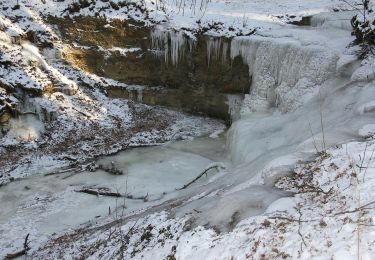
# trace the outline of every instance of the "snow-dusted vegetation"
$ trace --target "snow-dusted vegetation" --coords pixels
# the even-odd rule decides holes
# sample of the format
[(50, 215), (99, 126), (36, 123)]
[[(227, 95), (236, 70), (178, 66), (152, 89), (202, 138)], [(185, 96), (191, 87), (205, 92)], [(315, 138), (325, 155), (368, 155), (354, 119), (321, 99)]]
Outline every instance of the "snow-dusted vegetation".
[(311, 0), (210, 0), (0, 0), (0, 258), (61, 259), (375, 259), (375, 160), (375, 74), (373, 1)]

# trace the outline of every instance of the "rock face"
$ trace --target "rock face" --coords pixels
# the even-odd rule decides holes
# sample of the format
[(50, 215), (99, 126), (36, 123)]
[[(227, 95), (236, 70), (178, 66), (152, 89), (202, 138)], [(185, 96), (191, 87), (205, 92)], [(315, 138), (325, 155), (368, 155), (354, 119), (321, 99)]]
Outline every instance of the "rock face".
[(109, 22), (105, 19), (84, 17), (74, 20), (69, 18), (59, 19), (50, 17), (49, 22), (56, 25), (60, 31), (63, 41), (73, 47), (67, 49), (62, 57), (71, 65), (96, 75), (109, 78), (125, 83), (146, 86), (142, 91), (134, 94), (134, 90), (122, 89), (117, 87), (109, 88), (107, 94), (112, 97), (135, 98), (139, 101), (149, 104), (170, 106), (189, 113), (202, 114), (227, 120), (230, 118), (227, 94), (241, 95), (249, 92), (250, 82), (248, 66), (244, 64), (241, 56), (229, 61), (230, 39), (214, 40), (206, 36), (200, 35), (193, 41), (180, 33), (177, 40), (176, 33), (157, 38), (160, 44), (155, 44), (155, 40), (152, 36), (154, 28), (128, 21), (120, 21), (116, 20)]
[(11, 118), (11, 114), (7, 111), (4, 111), (4, 112), (0, 114), (0, 138), (4, 132), (5, 133), (8, 129), (8, 126), (10, 118)]
[(0, 133), (0, 137), (2, 137), (2, 135), (8, 131), (9, 127), (9, 122), (13, 115), (14, 117), (17, 112), (17, 104), (16, 102), (17, 100), (9, 98), (7, 94), (6, 87), (5, 85), (0, 83)]

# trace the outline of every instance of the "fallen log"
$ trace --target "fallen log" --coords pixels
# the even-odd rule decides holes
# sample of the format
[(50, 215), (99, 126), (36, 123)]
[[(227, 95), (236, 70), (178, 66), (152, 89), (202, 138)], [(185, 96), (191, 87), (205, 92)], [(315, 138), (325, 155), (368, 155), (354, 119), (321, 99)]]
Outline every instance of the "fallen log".
[(51, 172), (44, 174), (44, 176), (50, 176), (54, 175), (61, 174), (69, 172), (75, 171), (75, 172), (79, 170), (79, 168), (77, 167), (69, 167), (71, 168), (62, 169), (57, 171)]
[(23, 249), (14, 253), (10, 253), (5, 256), (5, 259), (14, 259), (26, 254), (27, 250), (25, 249)]
[(85, 193), (87, 194), (99, 196), (99, 195), (103, 196), (116, 197), (121, 197), (134, 200), (142, 200), (145, 202), (147, 202), (149, 197), (148, 193), (144, 196), (136, 196), (129, 194), (122, 194), (118, 192), (115, 192), (105, 187), (97, 187), (99, 188), (93, 187), (86, 187), (79, 190), (75, 190), (75, 192)]
[(94, 195), (98, 196), (100, 195), (104, 196), (117, 197), (123, 197), (120, 193), (111, 191), (110, 189), (106, 188), (84, 188), (80, 190), (76, 190), (76, 192), (79, 192)]

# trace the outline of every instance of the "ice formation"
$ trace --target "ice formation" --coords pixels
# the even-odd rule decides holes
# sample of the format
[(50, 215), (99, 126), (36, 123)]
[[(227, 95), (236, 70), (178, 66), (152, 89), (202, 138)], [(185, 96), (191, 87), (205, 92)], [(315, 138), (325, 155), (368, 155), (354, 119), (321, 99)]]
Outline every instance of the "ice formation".
[(294, 109), (301, 105), (301, 99), (310, 93), (316, 91), (315, 87), (320, 85), (332, 76), (336, 70), (336, 63), (339, 57), (336, 53), (319, 46), (301, 46), (300, 43), (290, 40), (277, 41), (263, 37), (255, 36), (251, 37), (237, 37), (232, 40), (230, 54), (231, 60), (237, 56), (241, 56), (244, 62), (248, 64), (250, 77), (252, 78), (251, 95), (245, 98), (246, 105), (243, 110), (244, 113), (251, 111), (264, 111), (273, 106), (277, 106), (283, 113)]
[[(181, 59), (183, 59), (186, 52), (192, 52), (195, 46), (195, 40), (186, 36), (182, 31), (177, 31), (169, 29), (164, 29), (163, 26), (156, 26), (151, 33), (151, 47), (155, 54), (161, 56), (162, 58), (164, 53), (164, 59), (166, 64), (170, 63), (173, 65), (177, 65)], [(227, 62), (228, 58), (229, 47), (229, 43), (224, 39), (220, 37), (216, 37), (206, 36), (206, 44), (207, 48), (206, 53), (207, 57), (207, 61), (208, 67), (213, 60), (223, 62)]]
[(228, 106), (229, 107), (228, 112), (232, 121), (235, 121), (240, 118), (240, 114), (242, 103), (243, 98), (239, 95), (227, 95), (227, 101), (226, 103)]
[(138, 101), (136, 102), (142, 103), (143, 99), (143, 93), (144, 89), (142, 88), (128, 88), (127, 90), (129, 94), (129, 99), (134, 101)]
[(25, 96), (22, 105), (20, 109), (21, 114), (26, 114), (24, 115), (30, 114), (35, 115), (39, 121), (49, 123), (53, 121), (57, 118), (57, 113), (55, 108), (51, 106), (45, 105), (47, 106), (42, 106), (43, 102), (37, 102), (43, 100), (40, 98), (32, 98)]
[(44, 125), (41, 121), (40, 122), (36, 116), (28, 114), (25, 115), (20, 117), (16, 119), (11, 119), (10, 122), (10, 127), (12, 135), (13, 135), (18, 139), (20, 139), (26, 141), (31, 141), (37, 139), (44, 130)]
[[(180, 60), (184, 58), (186, 52), (191, 52), (195, 46), (195, 40), (187, 37), (182, 31), (167, 30), (160, 26), (156, 26), (151, 33), (151, 47), (156, 55), (163, 56), (166, 64), (170, 63), (173, 65), (177, 65)], [(222, 38), (218, 37), (207, 37), (206, 42), (207, 50), (206, 48), (207, 61), (208, 67), (213, 60), (223, 62), (227, 62), (228, 58), (229, 47), (229, 43)]]
[(341, 29), (351, 31), (352, 27), (350, 21), (353, 16), (356, 15), (356, 11), (344, 11), (346, 12), (341, 11), (343, 12), (338, 12), (333, 15), (332, 12), (326, 12), (317, 14), (312, 16), (311, 19), (311, 26), (315, 27), (332, 28)]
[[(272, 107), (276, 107), (282, 112), (292, 111), (299, 107), (318, 92), (318, 86), (336, 74), (336, 64), (340, 57), (337, 53), (319, 45), (306, 46), (297, 41), (285, 38), (280, 40), (272, 39), (268, 37), (254, 36), (250, 37), (235, 37), (229, 42), (222, 38), (214, 37), (206, 37), (206, 44), (207, 48), (206, 53), (208, 66), (215, 60), (223, 63), (230, 62), (227, 56), (229, 54), (232, 61), (236, 56), (241, 56), (243, 60), (249, 67), (249, 75), (252, 79), (251, 93), (245, 97), (245, 105), (242, 110), (243, 114), (256, 111), (266, 111)], [(164, 58), (166, 63), (170, 62), (175, 66), (182, 59), (187, 51), (186, 47), (189, 42), (189, 50), (191, 51), (193, 46), (187, 38), (180, 32), (166, 31), (160, 25), (152, 33), (152, 48), (160, 53), (164, 52)], [(344, 66), (351, 66), (350, 62)]]
[(164, 53), (164, 59), (166, 64), (170, 63), (173, 65), (177, 65), (179, 61), (183, 58), (187, 47), (189, 47), (190, 52), (193, 47), (194, 41), (186, 37), (182, 31), (177, 31), (164, 29), (162, 26), (156, 26), (151, 33), (151, 48), (159, 54)]
[(229, 43), (222, 38), (215, 37), (217, 38), (212, 37), (208, 37), (206, 41), (207, 47), (207, 58), (208, 66), (209, 66), (211, 61), (215, 60), (220, 61), (224, 63), (227, 62), (227, 56), (229, 49)]
[[(311, 33), (306, 33), (299, 42), (292, 40), (288, 28), (282, 32), (274, 32), (273, 39), (255, 36), (234, 38), (230, 49), (231, 57), (241, 56), (249, 66), (249, 73), (252, 79), (252, 87), (243, 110), (267, 112), (274, 106), (286, 113), (254, 114), (244, 116), (234, 124), (230, 131), (228, 143), (234, 166), (230, 171), (218, 173), (202, 180), (186, 192), (189, 202), (172, 212), (171, 216), (186, 216), (191, 213), (197, 224), (224, 229), (236, 225), (235, 233), (227, 233), (220, 237), (211, 229), (201, 229), (201, 234), (206, 234), (206, 241), (191, 231), (192, 237), (185, 234), (177, 245), (177, 258), (191, 259), (206, 256), (233, 257), (233, 252), (241, 256), (253, 250), (251, 242), (258, 238), (249, 232), (250, 222), (256, 223), (257, 218), (246, 220), (238, 225), (238, 221), (253, 215), (262, 213), (271, 202), (283, 195), (267, 187), (276, 177), (289, 171), (299, 159), (308, 159), (309, 154), (316, 153), (311, 141), (316, 141), (320, 146), (324, 140), (327, 146), (340, 144), (359, 136), (365, 137), (373, 132), (373, 114), (375, 110), (375, 98), (374, 85), (368, 81), (374, 77), (373, 65), (363, 66), (354, 73), (349, 82), (352, 70), (346, 71), (355, 59), (349, 56), (339, 58), (335, 52), (318, 44), (305, 42)], [(199, 156), (186, 152), (192, 144), (179, 144), (184, 147), (181, 152), (173, 148), (163, 153), (164, 147), (155, 148), (153, 153), (142, 155), (137, 148), (131, 151), (132, 155), (115, 162), (127, 167), (129, 172), (120, 182), (99, 172), (77, 175), (60, 182), (63, 186), (70, 182), (76, 186), (87, 180), (103, 185), (105, 180), (115, 188), (124, 188), (124, 192), (138, 192), (142, 195), (150, 191), (151, 200), (165, 192), (163, 185), (167, 184), (171, 192), (176, 193), (175, 189), (193, 178), (213, 160), (205, 154), (216, 157), (217, 153), (206, 141), (193, 148), (203, 147), (208, 150)], [(28, 193), (35, 194), (24, 186), (30, 179), (8, 185), (4, 193), (9, 198), (9, 190), (17, 186), (22, 195), (27, 197), (31, 211), (40, 206), (40, 211), (33, 211), (29, 216), (22, 204), (18, 213), (22, 216), (12, 218), (3, 225), (8, 238), (0, 243), (14, 247), (14, 240), (23, 241), (24, 230), (31, 229), (33, 238), (39, 237), (35, 230), (39, 224), (42, 231), (60, 224), (65, 229), (65, 224), (80, 223), (98, 214), (87, 209), (80, 220), (68, 212), (63, 215), (54, 213), (68, 208), (75, 213), (80, 212), (75, 209), (85, 205), (102, 206), (103, 215), (107, 213), (108, 203), (102, 198), (89, 197), (79, 200), (70, 186), (61, 194), (48, 195), (29, 198)], [(177, 65), (188, 49), (192, 50), (192, 42), (181, 33), (164, 30), (161, 26), (152, 33), (152, 48), (164, 53), (165, 62)], [(102, 103), (87, 99), (93, 105), (85, 110), (106, 122), (110, 115), (124, 114), (122, 107), (114, 106), (117, 101), (102, 98)], [(226, 58), (228, 45), (224, 40), (207, 38), (207, 58), (209, 63), (222, 57), (223, 62), (227, 62)], [(25, 121), (12, 122), (26, 140), (36, 137), (39, 121), (31, 114), (23, 116)], [(322, 16), (313, 18), (312, 24), (318, 27), (346, 28), (341, 21), (331, 22)], [(255, 224), (259, 239), (266, 244), (267, 250), (273, 249), (268, 242), (277, 236), (259, 229), (265, 222), (259, 222)], [(322, 234), (325, 240), (327, 232), (313, 232), (313, 237), (309, 237), (306, 228), (315, 228), (310, 225), (302, 225), (304, 236), (316, 242), (316, 248), (321, 248), (321, 238), (315, 234)], [(37, 190), (58, 182), (55, 176), (41, 176), (46, 182), (38, 182), (38, 178), (33, 179)], [(34, 105), (33, 98), (23, 110), (41, 114), (44, 106), (41, 100)], [(298, 249), (294, 243), (300, 239), (296, 229), (288, 232), (286, 239), (293, 249)], [(347, 248), (341, 243), (353, 234), (355, 229), (349, 229), (336, 245), (329, 248)], [(231, 113), (236, 113), (238, 106), (238, 99), (230, 95), (228, 102)], [(24, 46), (24, 55), (38, 58), (37, 50), (30, 46)], [(25, 220), (36, 219), (48, 218), (50, 223), (34, 221), (36, 225), (29, 227)], [(333, 176), (331, 170), (317, 180), (324, 189), (324, 181)], [(71, 97), (64, 104), (71, 110), (78, 107)], [(337, 157), (338, 161), (351, 150), (346, 146)], [(132, 90), (133, 97), (142, 99), (142, 90)], [(332, 167), (331, 159), (336, 153), (331, 151), (333, 155), (321, 169)], [(283, 205), (278, 200), (265, 212)], [(267, 186), (260, 186), (257, 177), (259, 173)], [(324, 121), (325, 141), (322, 137), (320, 121)], [(327, 207), (338, 206), (337, 202), (331, 200)], [(157, 222), (165, 224), (168, 220), (152, 218)], [(176, 133), (183, 136), (180, 132), (183, 127), (176, 127)], [(167, 244), (166, 255), (170, 253), (171, 244)], [(330, 231), (331, 237), (337, 237), (338, 232)], [(288, 34), (289, 39), (278, 36), (282, 33)], [(348, 208), (356, 205), (348, 199)], [(42, 65), (45, 61), (29, 59)], [(142, 256), (150, 252), (146, 249), (141, 252)], [(290, 201), (289, 213), (294, 212)], [(345, 72), (336, 74), (339, 67)], [(68, 120), (76, 120), (75, 116), (69, 116)], [(68, 124), (64, 125), (76, 128), (76, 124)], [(306, 259), (312, 258), (305, 254), (301, 256)], [(66, 246), (62, 252), (69, 254)], [(90, 240), (85, 237), (84, 246)], [(66, 198), (63, 204), (60, 195)], [(46, 64), (43, 68), (51, 72)], [(343, 190), (349, 194), (354, 190)], [(353, 158), (363, 151), (363, 146), (357, 154)], [(104, 159), (112, 161), (115, 157)], [(299, 216), (293, 213), (295, 220)], [(214, 245), (220, 242), (223, 246)], [(292, 233), (298, 238), (293, 239)], [(82, 146), (83, 151), (88, 146)], [(10, 208), (6, 203), (5, 209)], [(26, 223), (26, 227), (19, 224)]]

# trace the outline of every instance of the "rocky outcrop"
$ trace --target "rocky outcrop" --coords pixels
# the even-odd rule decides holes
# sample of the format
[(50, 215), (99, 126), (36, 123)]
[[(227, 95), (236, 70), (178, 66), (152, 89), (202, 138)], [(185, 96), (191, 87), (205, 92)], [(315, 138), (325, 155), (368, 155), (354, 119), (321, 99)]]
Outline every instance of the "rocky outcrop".
[[(163, 44), (168, 46), (164, 49), (156, 49), (151, 36), (154, 29), (141, 24), (129, 21), (120, 21), (116, 20), (109, 22), (103, 18), (96, 18), (83, 17), (74, 19), (65, 19), (50, 18), (49, 22), (55, 24), (59, 28), (63, 41), (72, 47), (65, 50), (62, 57), (71, 65), (96, 75), (113, 79), (124, 83), (146, 86), (137, 100), (152, 105), (164, 105), (195, 114), (201, 114), (229, 120), (227, 94), (234, 94), (241, 95), (249, 91), (250, 82), (248, 66), (244, 64), (240, 56), (232, 60), (225, 60), (229, 55), (230, 39), (220, 39), (219, 45), (207, 36), (200, 35), (193, 41), (183, 35), (177, 40), (187, 42), (178, 51), (178, 62), (173, 62), (173, 48), (177, 48), (174, 36), (165, 38)], [(112, 87), (107, 90), (108, 96), (128, 98), (133, 96), (132, 89)], [(214, 46), (217, 50), (212, 50)]]

